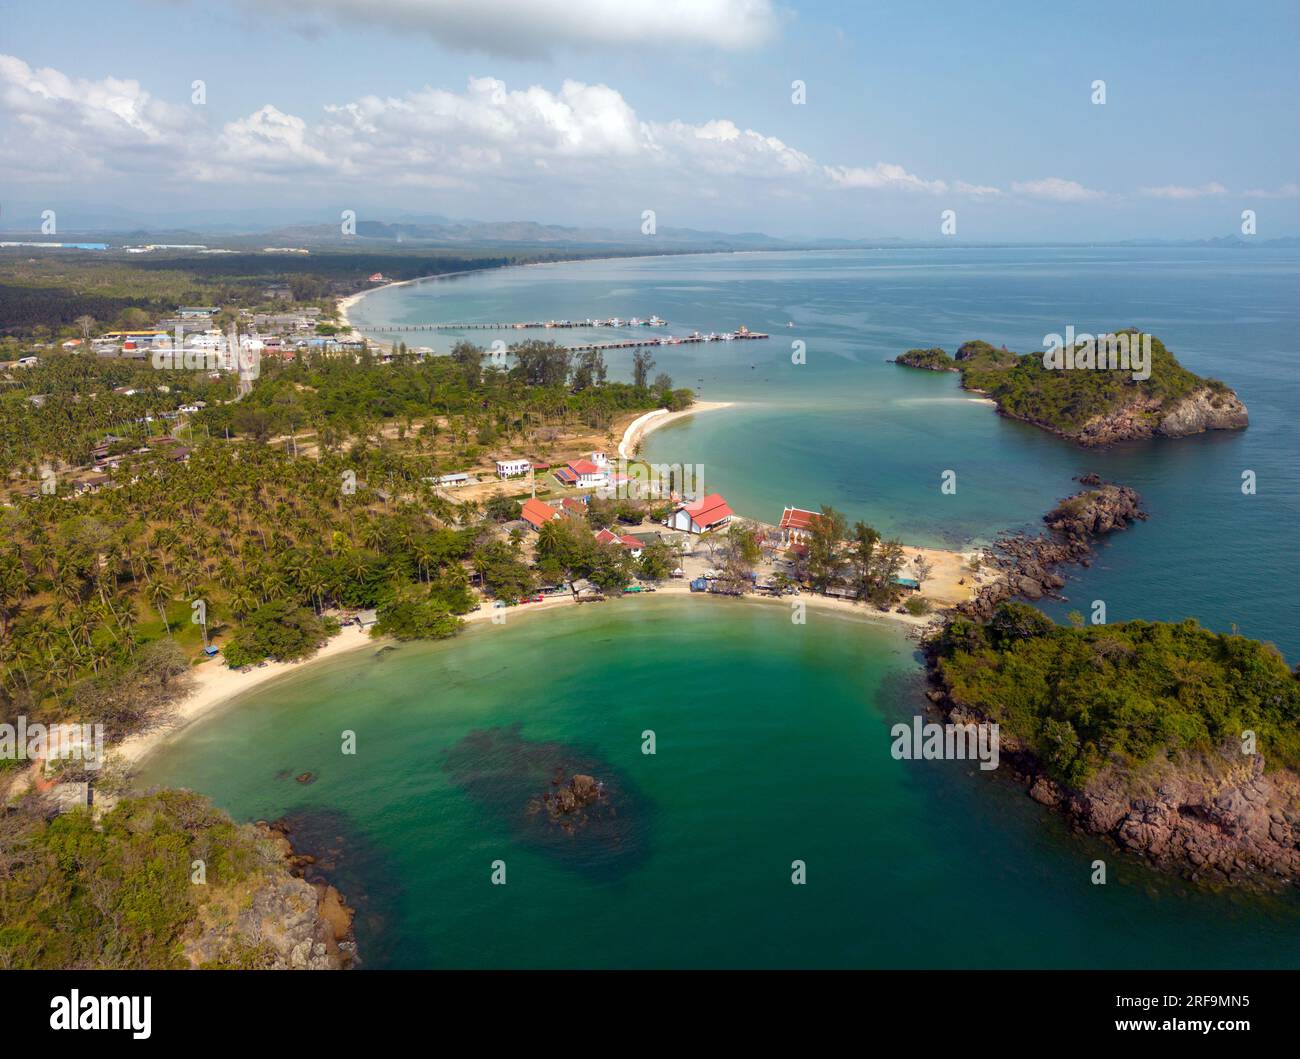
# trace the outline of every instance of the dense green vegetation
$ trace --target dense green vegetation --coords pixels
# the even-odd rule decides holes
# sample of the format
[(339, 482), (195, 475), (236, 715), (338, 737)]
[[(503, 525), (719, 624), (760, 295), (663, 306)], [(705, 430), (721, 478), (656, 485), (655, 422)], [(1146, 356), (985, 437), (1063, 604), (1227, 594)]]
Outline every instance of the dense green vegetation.
[[(198, 932), (201, 906), (210, 901), (239, 895), (235, 891), (254, 886), (262, 873), (280, 869), (275, 856), (248, 827), (242, 829), (196, 794), (167, 789), (142, 797), (123, 800), (95, 824), (87, 811), (71, 812), (47, 821), (34, 804), (18, 805), (0, 814), (0, 969), (185, 968), (184, 941)], [(194, 883), (194, 862), (203, 861), (203, 885)]]
[(435, 600), (400, 599), (384, 605), (379, 609), (377, 622), (371, 631), (374, 636), (388, 635), (400, 640), (427, 639), (444, 639), (455, 635), (463, 623), (443, 604)]
[(959, 618), (951, 622), (934, 646), (939, 673), (953, 700), (991, 719), (1024, 742), (1054, 777), (1077, 789), (1108, 764), (1132, 769), (1160, 756), (1240, 747), (1244, 731), (1255, 731), (1258, 748), (1270, 766), (1300, 767), (1300, 682), (1273, 646), (1239, 636), (1212, 633), (1190, 619), (1180, 623), (1130, 622), (1105, 626), (1060, 627), (1031, 606), (1004, 602), (986, 625)]
[(282, 598), (269, 601), (248, 614), (222, 650), (228, 665), (237, 668), (272, 658), (282, 661), (294, 661), (310, 656), (324, 643), (327, 636), (337, 629), (337, 623), (318, 617), (311, 609), (296, 604), (291, 600)]
[[(409, 432), (416, 420), (425, 419), (415, 439), (432, 449), (439, 438), (459, 439), (459, 459), (473, 458), (482, 449), (543, 425), (579, 423), (594, 429), (606, 429), (618, 414), (661, 407), (684, 408), (691, 402), (690, 390), (672, 390), (672, 380), (661, 375), (658, 388), (602, 381), (605, 369), (601, 358), (577, 357), (557, 343), (530, 341), (511, 347), (509, 358), (498, 363), (481, 348), (461, 342), (450, 357), (423, 358), (401, 353), (388, 365), (366, 352), (358, 358), (317, 355), (287, 364), (267, 363), (253, 391), (240, 402), (210, 407), (195, 419), (196, 427), (221, 436), (227, 431), (261, 440), (299, 428), (312, 428), (327, 445), (338, 445), (344, 438), (368, 435), (381, 422), (394, 421)], [(430, 417), (456, 417), (455, 423), (430, 422)]]
[(958, 366), (942, 348), (935, 347), (927, 349), (918, 348), (909, 350), (897, 357), (895, 362), (906, 366), (929, 370), (958, 371)]
[[(471, 558), (487, 547), (487, 527), (472, 524), (458, 529), (437, 521), (461, 515), (400, 460), (380, 450), (298, 459), (277, 449), (215, 440), (201, 443), (187, 464), (167, 463), (106, 490), (72, 499), (44, 495), (0, 511), (0, 718), (23, 712), (33, 719), (52, 720), (69, 716), (108, 723), (110, 736), (119, 736), (140, 719), (115, 713), (123, 696), (107, 694), (106, 686), (136, 687), (146, 677), (161, 687), (172, 674), (146, 648), (169, 639), (196, 652), (204, 635), (233, 644), (239, 664), (265, 657), (300, 657), (329, 631), (311, 618), (328, 607), (373, 607), (408, 593), (451, 592), (469, 582)], [(392, 483), (393, 491), (385, 501), (366, 482), (377, 479)], [(205, 600), (206, 626), (193, 624), (195, 600)], [(274, 631), (279, 624), (295, 629), (293, 637)], [(235, 625), (248, 627), (232, 639)]]
[[(1019, 355), (979, 340), (962, 344), (954, 359), (940, 349), (911, 350), (897, 358), (900, 364), (920, 368), (961, 371), (962, 387), (987, 393), (1005, 414), (1069, 434), (1079, 431), (1093, 417), (1144, 402), (1151, 402), (1160, 409), (1204, 386), (1226, 393), (1226, 386), (1217, 380), (1204, 379), (1183, 368), (1158, 338), (1151, 336), (1150, 378), (1134, 379), (1132, 370), (1077, 368), (1066, 370), (1046, 368), (1042, 353)], [(1136, 331), (1116, 332), (1137, 339)]]
[(513, 264), (564, 259), (583, 255), (552, 251), (508, 250), (314, 250), (309, 254), (269, 254), (258, 251), (215, 254), (181, 251), (160, 252), (141, 257), (114, 251), (35, 251), (16, 248), (0, 252), (0, 330), (5, 334), (44, 337), (74, 332), (72, 325), (80, 315), (91, 315), (99, 321), (129, 323), (122, 315), (136, 309), (153, 316), (173, 311), (177, 305), (212, 305), (230, 309), (268, 306), (267, 287), (287, 287), (297, 304), (330, 305), (332, 298), (365, 288), (368, 275), (379, 271), (389, 279), (409, 279)]
[[(92, 448), (108, 434), (134, 441), (137, 448), (146, 438), (167, 432), (164, 414), (197, 400), (211, 403), (234, 396), (234, 387), (229, 377), (213, 380), (206, 373), (193, 371), (157, 371), (146, 361), (127, 361), (64, 353), (42, 354), (39, 365), (14, 370), (7, 382), (0, 376), (0, 478), (16, 472), (35, 478), (35, 467), (50, 458), (71, 467), (89, 463)], [(40, 395), (39, 406), (28, 398)], [(135, 390), (130, 394), (113, 392), (119, 390)]]

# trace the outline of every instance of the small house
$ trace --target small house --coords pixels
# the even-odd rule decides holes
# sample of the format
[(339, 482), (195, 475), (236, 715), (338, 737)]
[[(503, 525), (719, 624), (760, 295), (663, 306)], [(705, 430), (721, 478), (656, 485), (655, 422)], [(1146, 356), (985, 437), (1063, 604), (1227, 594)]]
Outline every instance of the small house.
[(554, 508), (537, 498), (531, 498), (523, 503), (521, 510), (521, 516), (534, 530), (539, 530), (545, 523), (559, 518), (561, 514)]

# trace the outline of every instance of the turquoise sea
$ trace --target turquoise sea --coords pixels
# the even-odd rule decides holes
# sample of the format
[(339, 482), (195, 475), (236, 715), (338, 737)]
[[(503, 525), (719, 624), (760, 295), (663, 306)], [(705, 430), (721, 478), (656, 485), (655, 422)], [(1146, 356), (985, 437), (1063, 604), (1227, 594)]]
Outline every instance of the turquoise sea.
[[(689, 599), (629, 600), (474, 629), (452, 643), (363, 650), (258, 689), (186, 733), (149, 762), (143, 782), (194, 786), (243, 819), (294, 814), (311, 840), (340, 853), (334, 875), (361, 910), (357, 930), (367, 965), (453, 967), (1057, 967), (1300, 966), (1300, 901), (1205, 892), (1161, 877), (1067, 830), (1014, 787), (951, 762), (896, 762), (889, 757), (889, 724), (917, 712), (919, 665), (912, 645), (891, 625), (819, 615), (796, 627), (781, 606)], [(657, 369), (731, 407), (690, 418), (650, 435), (642, 453), (658, 462), (692, 462), (738, 511), (772, 521), (784, 505), (833, 505), (913, 544), (965, 544), (1029, 526), (1087, 470), (1138, 488), (1152, 518), (1112, 539), (1047, 610), (1056, 617), (1105, 599), (1110, 620), (1186, 618), (1271, 641), (1299, 662), (1300, 379), (1295, 350), (1300, 251), (1157, 248), (1010, 248), (701, 256), (589, 262), (490, 272), (379, 291), (353, 310), (356, 323), (662, 315), (675, 335), (747, 325), (772, 339), (656, 349)], [(1135, 326), (1159, 335), (1191, 370), (1225, 379), (1250, 407), (1250, 430), (1090, 452), (1003, 418), (959, 390), (955, 376), (910, 371), (885, 362), (903, 349), (983, 338), (1025, 352), (1072, 323), (1081, 332)], [(557, 762), (607, 775), (622, 813), (613, 833), (558, 842), (525, 813), (524, 797)], [(407, 341), (444, 348), (460, 336), (422, 333)], [(1091, 862), (1107, 859), (1109, 884), (1090, 885)], [(357, 756), (338, 753), (342, 730), (357, 732)], [(790, 885), (792, 861), (807, 863), (807, 886)], [(506, 861), (507, 885), (490, 885), (492, 861)], [(957, 472), (957, 495), (939, 492), (944, 470)], [(1256, 472), (1258, 494), (1241, 494), (1242, 471)], [(613, 374), (625, 372), (630, 354), (608, 353)], [(656, 732), (657, 753), (642, 754), (643, 732)], [(306, 787), (286, 777), (307, 770), (320, 778)], [(806, 364), (790, 362), (794, 341), (805, 343)], [(479, 343), (519, 334), (472, 331)]]

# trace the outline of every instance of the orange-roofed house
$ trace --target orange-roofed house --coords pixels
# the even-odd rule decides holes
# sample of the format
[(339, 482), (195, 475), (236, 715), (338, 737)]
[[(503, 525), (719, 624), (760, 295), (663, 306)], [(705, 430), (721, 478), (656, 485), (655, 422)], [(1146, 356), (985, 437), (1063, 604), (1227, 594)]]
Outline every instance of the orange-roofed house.
[(778, 527), (783, 544), (788, 547), (798, 543), (805, 543), (811, 538), (814, 525), (821, 515), (817, 512), (791, 507), (785, 507)]
[(733, 519), (734, 513), (720, 494), (714, 493), (680, 505), (665, 522), (667, 527), (680, 531), (698, 534), (725, 527)]
[(560, 517), (559, 511), (537, 498), (530, 498), (522, 504), (521, 517), (525, 520), (535, 529), (540, 529), (545, 523)]

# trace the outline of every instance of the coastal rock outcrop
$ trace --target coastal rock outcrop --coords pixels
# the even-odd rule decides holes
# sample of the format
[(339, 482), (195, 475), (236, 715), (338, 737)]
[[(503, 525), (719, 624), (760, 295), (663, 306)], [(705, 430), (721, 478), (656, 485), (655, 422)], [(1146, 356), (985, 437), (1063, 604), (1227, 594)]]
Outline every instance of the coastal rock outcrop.
[(1180, 437), (1215, 429), (1228, 430), (1245, 429), (1249, 423), (1248, 411), (1236, 393), (1230, 390), (1221, 390), (1205, 387), (1176, 402), (1165, 414), (1158, 424), (1157, 431), (1161, 436)]
[(1131, 775), (1109, 770), (1080, 791), (1068, 791), (1042, 774), (1030, 771), (1022, 776), (1031, 797), (1045, 805), (1062, 810), (1081, 830), (1108, 838), (1124, 851), (1140, 856), (1154, 866), (1195, 880), (1261, 887), (1300, 880), (1300, 776), (1283, 768), (1266, 773), (1262, 754), (1243, 755), (1238, 747), (1226, 746), (1217, 756), (1161, 763), (1157, 767)]
[[(1118, 757), (1073, 789), (1059, 778), (1024, 740), (1004, 726), (999, 731), (1000, 761), (1006, 772), (1017, 778), (1034, 801), (1066, 815), (1079, 830), (1103, 837), (1154, 866), (1199, 881), (1262, 888), (1300, 881), (1300, 775), (1289, 767), (1265, 771), (1265, 756), (1231, 741), (1213, 750), (1163, 751), (1139, 767), (1117, 764)], [(1049, 531), (1037, 538), (1013, 535), (999, 540), (987, 559), (1002, 575), (957, 609), (925, 641), (930, 683), (928, 702), (954, 724), (973, 724), (992, 719), (966, 695), (954, 690), (952, 664), (943, 645), (958, 617), (970, 618), (998, 636), (1015, 639), (1043, 635), (1043, 629), (1057, 628), (1044, 616), (1024, 606), (1017, 611), (998, 605), (1016, 596), (1036, 599), (1062, 584), (1053, 568), (1068, 562), (1088, 563), (1094, 540), (1145, 518), (1137, 492), (1090, 474), (1077, 479), (1088, 488), (1063, 501), (1043, 517)], [(1101, 639), (1094, 646), (1097, 664), (1130, 654), (1131, 647)], [(1292, 696), (1290, 681), (1300, 675), (1287, 673), (1283, 662), (1281, 680), (1269, 698)], [(956, 631), (957, 641), (970, 632)]]
[(956, 607), (958, 614), (986, 622), (991, 616), (998, 603), (1017, 597), (1035, 600), (1053, 596), (1066, 582), (1055, 569), (1066, 564), (1090, 564), (1094, 540), (1148, 517), (1141, 507), (1141, 498), (1133, 488), (1104, 482), (1094, 473), (1076, 479), (1088, 488), (1062, 501), (1043, 517), (1049, 532), (1032, 538), (1022, 534), (1003, 535), (985, 555), (984, 563), (1001, 571), (997, 579), (981, 587), (974, 597)]
[(335, 888), (321, 880), (309, 881), (303, 877), (304, 869), (316, 858), (295, 852), (288, 836), (289, 830), (283, 823), (258, 824), (266, 859), (256, 887), (241, 897), (236, 907), (204, 908), (205, 929), (186, 945), (186, 955), (192, 966), (250, 967), (260, 969), (333, 970), (349, 968), (359, 962), (352, 928), (353, 913)]
[(1245, 406), (1233, 391), (1216, 389), (1205, 386), (1171, 404), (1154, 398), (1139, 398), (1116, 409), (1088, 420), (1075, 432), (1055, 431), (1087, 447), (1097, 447), (1124, 441), (1156, 437), (1183, 437), (1218, 429), (1228, 430), (1245, 429), (1249, 424), (1249, 415)]

